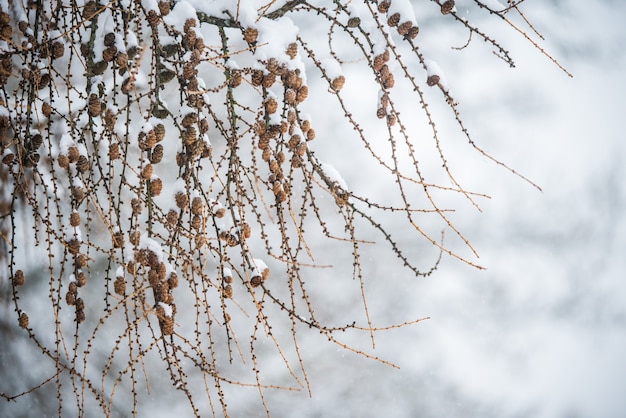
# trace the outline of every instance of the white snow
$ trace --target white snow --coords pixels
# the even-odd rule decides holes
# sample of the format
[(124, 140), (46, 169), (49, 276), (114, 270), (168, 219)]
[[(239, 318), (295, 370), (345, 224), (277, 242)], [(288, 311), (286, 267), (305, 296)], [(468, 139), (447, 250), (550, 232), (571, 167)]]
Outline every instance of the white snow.
[(390, 16), (396, 13), (400, 13), (400, 23), (408, 21), (412, 22), (415, 25), (417, 25), (414, 8), (409, 0), (393, 0), (388, 10), (387, 15)]
[(259, 271), (262, 271), (268, 268), (267, 264), (261, 259), (257, 258), (253, 258), (253, 263)]
[(101, 29), (105, 34), (108, 33), (115, 33), (115, 22), (109, 10), (108, 9), (104, 11), (103, 11), (101, 17), (100, 15), (99, 24), (99, 29)]
[(67, 240), (71, 240), (75, 239), (80, 242), (84, 241), (82, 239), (82, 231), (80, 227), (76, 227), (68, 226), (65, 230), (66, 241)]
[(154, 253), (157, 257), (158, 262), (163, 262), (163, 251), (161, 245), (155, 240), (151, 238), (146, 234), (140, 236), (140, 241), (138, 247), (140, 249), (145, 249), (150, 251)]
[(331, 57), (325, 58), (320, 60), (322, 66), (326, 72), (326, 75), (332, 80), (341, 75), (343, 75), (342, 69), (340, 63), (335, 59)]
[(323, 171), (327, 177), (331, 180), (335, 182), (345, 191), (349, 190), (346, 182), (337, 169), (332, 165), (328, 163), (323, 162), (319, 161), (320, 165)]
[(256, 258), (255, 257), (252, 261), (253, 266), (254, 266), (252, 271), (251, 274), (253, 277), (256, 276), (260, 276), (264, 278), (268, 276), (267, 275), (269, 271), (269, 269), (267, 265), (263, 260)]
[(259, 33), (256, 54), (261, 59), (267, 59), (274, 56), (278, 61), (291, 65), (292, 61), (286, 53), (286, 50), (289, 43), (295, 42), (299, 29), (290, 19), (284, 17), (279, 21), (275, 21), (267, 19), (263, 19), (258, 22), (257, 28)]
[(212, 145), (210, 141), (208, 133), (204, 133), (201, 138), (206, 145), (206, 146), (211, 147), (212, 147)]
[(233, 70), (237, 70), (241, 68), (235, 60), (236, 59), (230, 58), (229, 58), (227, 62), (226, 60), (225, 67), (230, 69)]
[[(173, 26), (180, 30), (182, 30), (184, 23), (189, 19), (198, 20), (197, 17), (196, 10), (189, 2), (185, 0), (181, 0), (171, 9), (169, 14), (163, 17), (163, 21), (169, 25)], [(196, 34), (198, 34), (197, 25), (196, 27)]]
[(205, 82), (203, 78), (199, 77), (197, 77), (198, 85), (199, 88), (201, 93), (201, 97), (203, 98), (204, 103), (209, 104), (210, 104), (210, 97), (207, 91), (207, 87)]
[(73, 177), (71, 181), (73, 187), (80, 187), (85, 188), (85, 186), (82, 180), (78, 177)]
[[(231, 211), (226, 210), (222, 218), (214, 218), (215, 226), (221, 231), (229, 231), (234, 225), (234, 220), (233, 222)], [(214, 211), (216, 211), (223, 206), (219, 204), (214, 206)]]
[(426, 66), (427, 70), (427, 76), (429, 77), (433, 75), (439, 76), (439, 83), (445, 91), (448, 91), (448, 84), (444, 73), (438, 64), (434, 61), (430, 59), (426, 59), (424, 62)]
[[(560, 81), (559, 75), (548, 66), (522, 65), (515, 76), (484, 73), (480, 55), (467, 57), (471, 68), (451, 64), (457, 61), (433, 54), (439, 62), (426, 60), (427, 75), (439, 75), (442, 87), (449, 88), (442, 68), (447, 70), (455, 89), (467, 89), (468, 101), (463, 104), (481, 142), (489, 148), (501, 147), (497, 156), (514, 160), (511, 167), (532, 170), (534, 177), (547, 184), (545, 195), (529, 196), (515, 188), (494, 193), (499, 203), (489, 210), (494, 215), (475, 223), (473, 218), (460, 216), (462, 230), (486, 242), (477, 242), (491, 274), (444, 266), (448, 273), (434, 281), (419, 281), (419, 289), (415, 294), (405, 281), (401, 291), (393, 295), (393, 309), (384, 308), (382, 319), (434, 313), (437, 324), (419, 329), (420, 339), (413, 332), (399, 333), (398, 347), (404, 344), (420, 354), (418, 361), (406, 360), (402, 371), (387, 375), (385, 370), (363, 374), (359, 367), (342, 364), (334, 375), (337, 390), (314, 389), (314, 398), (285, 403), (285, 410), (294, 405), (328, 411), (334, 405), (379, 416), (377, 407), (393, 416), (411, 415), (408, 408), (417, 404), (435, 416), (443, 393), (452, 387), (460, 396), (440, 407), (451, 415), (462, 406), (514, 416), (530, 412), (539, 416), (587, 415), (581, 405), (604, 417), (612, 406), (617, 417), (625, 404), (620, 385), (624, 375), (621, 361), (626, 343), (620, 328), (623, 324), (624, 262), (619, 249), (624, 248), (625, 224), (619, 214), (625, 197), (619, 156), (624, 155), (619, 126), (623, 86), (624, 60), (610, 51), (623, 38), (624, 26), (616, 16), (625, 9), (621, 2), (571, 2), (563, 8), (532, 1), (535, 12), (549, 24), (545, 49), (560, 50), (549, 40), (551, 31), (562, 31), (574, 52), (563, 57), (577, 70), (576, 88)], [(247, 68), (252, 62), (275, 54), (291, 66), (301, 66), (301, 60), (289, 60), (283, 53), (300, 28), (304, 38), (318, 29), (300, 25), (302, 13), (294, 13), (276, 23), (260, 18), (260, 8), (272, 0), (182, 0), (164, 20), (180, 29), (195, 8), (216, 16), (237, 15), (245, 26), (259, 27), (259, 48), (255, 54), (245, 52), (228, 61), (229, 68)], [(347, 191), (346, 175), (356, 190), (369, 188), (377, 179), (357, 165), (341, 166), (319, 163), (326, 176)], [(48, 100), (49, 91), (39, 91), (38, 104), (46, 100), (63, 116), (52, 121), (54, 129), (66, 123), (58, 119), (73, 117), (86, 106), (74, 90)], [(325, 110), (312, 99), (308, 110), (315, 113), (319, 140), (310, 145), (332, 153), (344, 152), (335, 141), (325, 141), (322, 132), (340, 130)], [(364, 29), (371, 33), (374, 56), (389, 47), (374, 25), (364, 0), (340, 2), (362, 20)], [(505, 180), (467, 169), (462, 159), (456, 159), (459, 174), (470, 173), (468, 180), (488, 189), (507, 189)], [(372, 251), (367, 253), (391, 280), (405, 271), (395, 269), (397, 260)], [(393, 0), (389, 13), (400, 12), (403, 21), (416, 19), (414, 9), (422, 3), (408, 0)], [(53, 142), (63, 154), (79, 140), (77, 134), (54, 131)], [(319, 349), (319, 367), (310, 367), (311, 380), (319, 379), (324, 387), (329, 356)], [(372, 399), (368, 388), (357, 388), (360, 395), (349, 399), (342, 395), (346, 386), (355, 386), (353, 376), (363, 376), (362, 382), (377, 389)], [(172, 202), (173, 191), (188, 192), (184, 180), (164, 185), (163, 198)], [(0, 0), (3, 10), (9, 10), (17, 22), (24, 2)], [(92, 93), (101, 82), (111, 92), (111, 66), (104, 77), (92, 78)], [(529, 160), (512, 151), (519, 142), (538, 153)], [(163, 255), (163, 248), (155, 240), (142, 237), (140, 245)], [(579, 37), (594, 38), (596, 55), (590, 56), (579, 51), (587, 51)], [(341, 74), (341, 65), (330, 58), (322, 61), (329, 74)], [(14, 114), (15, 97), (9, 93), (0, 114)], [(161, 100), (177, 114), (179, 106), (166, 89)], [(480, 0), (493, 10), (503, 10), (505, 0)], [(355, 114), (374, 100), (355, 96)], [(217, 150), (224, 144), (213, 123), (210, 131)], [(506, 118), (502, 108), (512, 103), (522, 111)], [(341, 280), (333, 279), (336, 286), (324, 293), (341, 297)], [(142, 129), (143, 117), (132, 118), (132, 134)], [(69, 238), (81, 237), (81, 229), (60, 229)], [(140, 45), (134, 32), (126, 33), (127, 46)], [(232, 226), (230, 210), (218, 223), (226, 229)], [(176, 177), (176, 166), (161, 167), (158, 172)], [(227, 29), (230, 42), (243, 41), (235, 29)], [(145, 74), (151, 56), (148, 48), (139, 71)], [(268, 267), (262, 259), (252, 260), (257, 273)], [(398, 105), (415, 97), (398, 90)], [(144, 7), (158, 11), (157, 0), (143, 0)], [(112, 29), (112, 19), (107, 18), (97, 34)], [(88, 118), (76, 119), (76, 132), (86, 125)], [(126, 261), (132, 260), (132, 245), (125, 245)], [(172, 315), (172, 305), (160, 303), (167, 316)], [(203, 75), (208, 87), (215, 86), (211, 74)], [(503, 133), (511, 137), (511, 150), (499, 135)], [(332, 312), (342, 312), (339, 297), (336, 305), (329, 305)], [(84, 96), (86, 84), (71, 84)], [(412, 396), (417, 389), (424, 391), (418, 403)], [(516, 84), (510, 97), (509, 91), (504, 81)], [(316, 269), (314, 279), (324, 276), (324, 269)], [(368, 291), (392, 289), (391, 283)], [(224, 277), (233, 277), (231, 269), (223, 268)], [(15, 48), (0, 40), (3, 51)], [(282, 6), (287, 0), (279, 0), (269, 10)], [(124, 267), (118, 266), (115, 275), (124, 276)], [(555, 246), (553, 237), (568, 237)], [(217, 108), (224, 101), (212, 96)], [(16, 75), (23, 64), (14, 62)], [(242, 105), (248, 105), (247, 96), (241, 95)], [(183, 106), (181, 114), (196, 110)], [(124, 124), (117, 122), (121, 139)], [(118, 100), (119, 107), (125, 110), (126, 102)], [(602, 31), (592, 31), (602, 21)], [(578, 30), (562, 25), (562, 19)], [(77, 177), (72, 184), (84, 186)], [(317, 0), (317, 4), (331, 4), (326, 0)], [(374, 383), (385, 380), (382, 389)], [(604, 83), (596, 82), (601, 72)], [(101, 51), (101, 37), (95, 49)], [(78, 0), (79, 9), (87, 1)], [(279, 122), (278, 112), (271, 122)], [(136, 164), (136, 154), (128, 159)], [(445, 153), (457, 151), (448, 146)], [(212, 41), (219, 40), (214, 30)]]
[(80, 143), (76, 143), (76, 146), (78, 150), (80, 155), (87, 157), (89, 156), (88, 150), (84, 144), (79, 142)]
[(62, 134), (59, 143), (59, 154), (64, 155), (68, 155), (69, 149), (70, 148), (76, 145), (73, 139), (72, 138), (69, 134), (65, 133), (66, 134)]
[(158, 14), (159, 10), (158, 5), (158, 1), (156, 0), (141, 0), (141, 3), (143, 7), (146, 11), (153, 10), (157, 12)]
[(173, 312), (172, 307), (172, 306), (166, 303), (162, 302), (158, 302), (158, 305), (163, 308), (164, 312), (166, 317), (172, 317)]
[(173, 184), (171, 189), (172, 191), (172, 195), (174, 196), (179, 192), (186, 193), (186, 189), (187, 189), (185, 180), (181, 178), (178, 178), (174, 184)]
[(155, 128), (153, 126), (150, 122), (145, 122), (142, 127), (140, 131), (146, 134)]
[(136, 34), (132, 31), (129, 30), (126, 35), (126, 47), (129, 48), (133, 47), (134, 46), (138, 46), (139, 43), (138, 42)]

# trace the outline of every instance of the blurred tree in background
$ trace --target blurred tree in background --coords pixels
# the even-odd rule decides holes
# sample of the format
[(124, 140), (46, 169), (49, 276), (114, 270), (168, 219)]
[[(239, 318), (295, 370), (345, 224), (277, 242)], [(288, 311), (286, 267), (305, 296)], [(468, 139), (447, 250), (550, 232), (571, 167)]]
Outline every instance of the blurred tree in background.
[[(416, 15), (426, 28), (441, 24), (466, 33), (467, 45), (440, 45), (454, 54), (479, 41), (507, 66), (515, 66), (510, 52), (493, 36), (458, 14), (453, 0), (413, 3), (408, 0), (352, 1), (185, 0), (53, 1), (0, 1), (0, 182), (0, 219), (2, 270), (3, 376), (14, 376), (0, 385), (4, 411), (19, 410), (14, 401), (36, 399), (39, 410), (64, 415), (139, 415), (158, 393), (197, 416), (228, 415), (229, 394), (252, 387), (268, 415), (265, 397), (274, 390), (311, 390), (302, 353), (301, 335), (314, 331), (342, 349), (391, 365), (369, 351), (341, 342), (344, 332), (361, 332), (373, 348), (377, 331), (418, 323), (416, 317), (378, 327), (369, 315), (362, 250), (380, 242), (406, 267), (408, 276), (429, 276), (445, 256), (478, 268), (476, 250), (455, 226), (450, 215), (464, 204), (477, 208), (484, 194), (465, 189), (445, 157), (444, 135), (462, 136), (469, 149), (527, 180), (479, 147), (462, 121), (460, 106), (437, 63), (422, 52), (422, 34)], [(559, 66), (533, 39), (541, 39), (520, 9), (523, 0), (501, 4), (494, 0), (467, 5), (516, 30)], [(352, 189), (338, 170), (315, 155), (318, 149), (335, 150), (358, 170), (378, 179), (383, 188)], [(332, 312), (337, 290), (319, 277), (330, 274), (335, 282), (349, 281), (363, 314), (356, 318)], [(350, 128), (348, 137), (320, 137), (315, 128), (331, 123)], [(289, 379), (278, 383), (264, 377), (264, 369), (278, 365)], [(456, 132), (439, 132), (438, 112), (456, 123)], [(19, 379), (11, 369), (29, 370)], [(278, 363), (265, 364), (270, 353)], [(37, 358), (36, 371), (27, 362)]]

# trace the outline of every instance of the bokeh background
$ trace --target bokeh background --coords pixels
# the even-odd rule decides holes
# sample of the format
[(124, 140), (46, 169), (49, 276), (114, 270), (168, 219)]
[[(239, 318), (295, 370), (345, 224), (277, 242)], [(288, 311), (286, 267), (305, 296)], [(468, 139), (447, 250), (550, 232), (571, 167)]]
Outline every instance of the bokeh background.
[[(446, 47), (464, 45), (466, 36), (433, 27), (421, 32), (430, 38), (421, 45), (444, 71), (452, 94), (459, 99), (461, 112), (479, 145), (539, 185), (542, 193), (484, 158), (475, 160), (470, 147), (462, 141), (447, 145), (449, 161), (469, 189), (487, 192), (493, 198), (480, 202), (482, 213), (470, 208), (453, 219), (479, 252), (482, 271), (447, 258), (432, 277), (416, 279), (399, 267), (395, 258), (369, 254), (376, 271), (367, 277), (370, 293), (382, 297), (372, 305), (377, 324), (388, 318), (430, 316), (429, 320), (414, 326), (377, 334), (375, 354), (397, 363), (399, 370), (324, 345), (322, 338), (304, 344), (313, 394), (271, 393), (266, 397), (276, 416), (343, 417), (618, 417), (626, 415), (626, 184), (624, 123), (626, 86), (625, 24), (626, 3), (606, 0), (593, 2), (525, 1), (522, 7), (533, 26), (547, 38), (540, 45), (575, 76), (570, 79), (518, 33), (473, 11), (467, 17), (481, 20), (502, 39), (517, 63), (516, 69), (499, 62), (483, 44), (475, 39), (466, 50), (458, 52)], [(376, 179), (368, 178), (358, 166), (351, 169), (335, 148), (316, 152), (339, 169), (349, 184), (376, 186)], [(264, 414), (246, 406), (245, 397), (235, 409), (251, 415)], [(468, 13), (467, 1), (457, 1), (458, 13)], [(419, 25), (429, 28), (428, 18), (418, 16)], [(336, 135), (332, 123), (321, 134)], [(396, 291), (383, 293), (394, 285)]]
[[(362, 245), (365, 288), (374, 327), (427, 317), (431, 318), (415, 325), (376, 333), (374, 350), (368, 335), (346, 333), (341, 340), (395, 364), (399, 369), (354, 354), (328, 342), (319, 333), (300, 333), (299, 345), (312, 391), (265, 390), (264, 399), (274, 417), (472, 417), (609, 418), (626, 416), (626, 198), (625, 139), (626, 53), (625, 3), (611, 0), (588, 2), (526, 0), (522, 6), (531, 24), (547, 38), (539, 44), (575, 77), (570, 78), (519, 33), (477, 9), (470, 0), (458, 0), (457, 11), (500, 40), (517, 64), (511, 69), (477, 38), (461, 51), (451, 49), (467, 42), (467, 33), (449, 29), (434, 6), (432, 15), (417, 16), (421, 51), (441, 67), (467, 127), (478, 145), (540, 186), (542, 192), (477, 153), (458, 132), (453, 120), (439, 122), (446, 159), (465, 188), (490, 195), (490, 199), (477, 199), (481, 212), (469, 204), (449, 216), (481, 257), (472, 260), (486, 268), (482, 271), (445, 256), (433, 276), (416, 279), (392, 254), (374, 246)], [(311, 145), (319, 159), (336, 167), (351, 188), (368, 191), (384, 201), (390, 181), (350, 159), (355, 144), (344, 140), (340, 112), (314, 121), (317, 138)], [(348, 318), (364, 319), (358, 284), (351, 279), (351, 260), (322, 242), (316, 253), (318, 260), (339, 265), (336, 269), (321, 269), (309, 288), (318, 290), (330, 306), (316, 311), (320, 319), (341, 325)], [(47, 374), (34, 366), (40, 354), (24, 341), (13, 342), (10, 329), (3, 337), (0, 355), (3, 377), (19, 382), (12, 387), (27, 389)], [(189, 407), (165, 396), (170, 385), (165, 374), (162, 382), (153, 381), (151, 394), (142, 400), (140, 416), (187, 416)], [(56, 409), (54, 388), (19, 399), (17, 404), (0, 403), (1, 416), (14, 416)], [(256, 389), (226, 388), (232, 417), (266, 416)], [(273, 353), (256, 352), (266, 381), (290, 384), (289, 374)], [(370, 114), (377, 95), (358, 86), (359, 75), (347, 67), (346, 93), (361, 94)], [(416, 241), (414, 258), (424, 257), (425, 269), (437, 258), (432, 248)], [(436, 112), (447, 110), (435, 88), (427, 93)], [(410, 247), (416, 235), (409, 229), (397, 239)], [(468, 249), (452, 239), (451, 247), (471, 259)], [(416, 147), (431, 137), (426, 129), (414, 138)], [(325, 106), (324, 98), (310, 98), (308, 106)], [(278, 338), (289, 338), (290, 330), (273, 329)], [(302, 33), (315, 34), (316, 27), (301, 26)], [(295, 353), (285, 350), (291, 362)], [(424, 159), (422, 164), (441, 164)]]

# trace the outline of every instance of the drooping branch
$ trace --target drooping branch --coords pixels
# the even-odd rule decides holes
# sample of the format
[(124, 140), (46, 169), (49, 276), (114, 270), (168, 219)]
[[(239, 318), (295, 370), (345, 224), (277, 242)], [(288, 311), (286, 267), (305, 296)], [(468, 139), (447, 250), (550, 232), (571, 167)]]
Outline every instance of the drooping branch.
[[(240, 23), (234, 18), (223, 18), (209, 15), (203, 12), (199, 11), (197, 12), (198, 20), (201, 22), (220, 27), (237, 28), (242, 28)], [(286, 3), (277, 9), (267, 13), (260, 14), (258, 18), (266, 18), (272, 20), (276, 20), (282, 17), (289, 12), (293, 11), (297, 6), (306, 4), (306, 0), (291, 0)]]
[[(106, 415), (118, 410), (141, 415), (147, 402), (178, 395), (195, 416), (208, 401), (210, 414), (227, 416), (232, 404), (227, 386), (256, 387), (260, 405), (269, 416), (271, 390), (316, 390), (308, 380), (302, 335), (310, 331), (354, 354), (390, 365), (394, 364), (339, 340), (337, 334), (351, 333), (374, 342), (374, 333), (419, 323), (396, 312), (387, 327), (376, 327), (378, 307), (371, 299), (405, 291), (405, 287), (371, 295), (372, 266), (382, 260), (408, 278), (431, 275), (449, 258), (474, 266), (478, 253), (453, 222), (454, 216), (489, 195), (465, 189), (443, 146), (448, 135), (467, 137), (474, 151), (517, 174), (477, 146), (462, 122), (458, 105), (423, 52), (421, 32), (411, 8), (394, 8), (392, 1), (333, 1), (318, 7), (303, 0), (254, 2), (247, 0), (225, 2), (221, 13), (190, 9), (190, 2), (133, 0), (106, 4), (60, 0), (55, 9), (40, 1), (33, 7), (0, 4), (0, 232), (10, 284), (4, 294), (17, 315), (5, 326), (29, 339), (54, 371), (29, 390), (0, 390), (1, 397), (53, 387), (59, 415), (91, 415), (90, 404)], [(511, 66), (513, 62), (499, 40), (455, 15), (453, 2), (435, 1), (453, 24), (487, 41)], [(365, 181), (348, 186), (339, 169), (322, 160), (327, 154), (350, 169), (358, 167), (356, 178), (375, 177), (385, 191), (379, 194)], [(430, 103), (436, 99), (452, 108), (457, 130), (441, 128), (440, 108)], [(292, 384), (276, 384), (264, 369), (274, 359)], [(33, 255), (47, 261), (46, 269), (35, 268), (25, 261), (23, 242), (33, 243)], [(337, 307), (345, 304), (360, 307), (356, 314)], [(430, 87), (438, 87), (444, 95), (426, 93)], [(325, 94), (331, 99), (323, 104), (313, 101)], [(322, 282), (332, 269), (332, 284)], [(431, 1), (413, 7), (435, 7)], [(163, 374), (172, 386), (162, 385)], [(338, 288), (353, 290), (338, 295)]]

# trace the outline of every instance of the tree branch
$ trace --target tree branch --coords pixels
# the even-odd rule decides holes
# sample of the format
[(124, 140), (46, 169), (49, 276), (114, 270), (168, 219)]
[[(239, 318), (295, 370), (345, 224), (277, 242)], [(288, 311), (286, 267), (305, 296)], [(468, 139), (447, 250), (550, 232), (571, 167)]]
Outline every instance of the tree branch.
[(266, 18), (270, 19), (275, 20), (283, 16), (288, 12), (292, 10), (299, 5), (306, 3), (306, 0), (290, 0), (284, 5), (278, 9), (272, 12), (265, 15)]
[[(222, 18), (209, 15), (203, 12), (197, 12), (197, 14), (199, 21), (220, 27), (241, 28), (240, 22), (232, 18)], [(271, 12), (261, 16), (272, 20), (276, 20), (282, 17), (287, 13), (299, 5), (306, 3), (306, 0), (290, 0), (281, 7)]]

